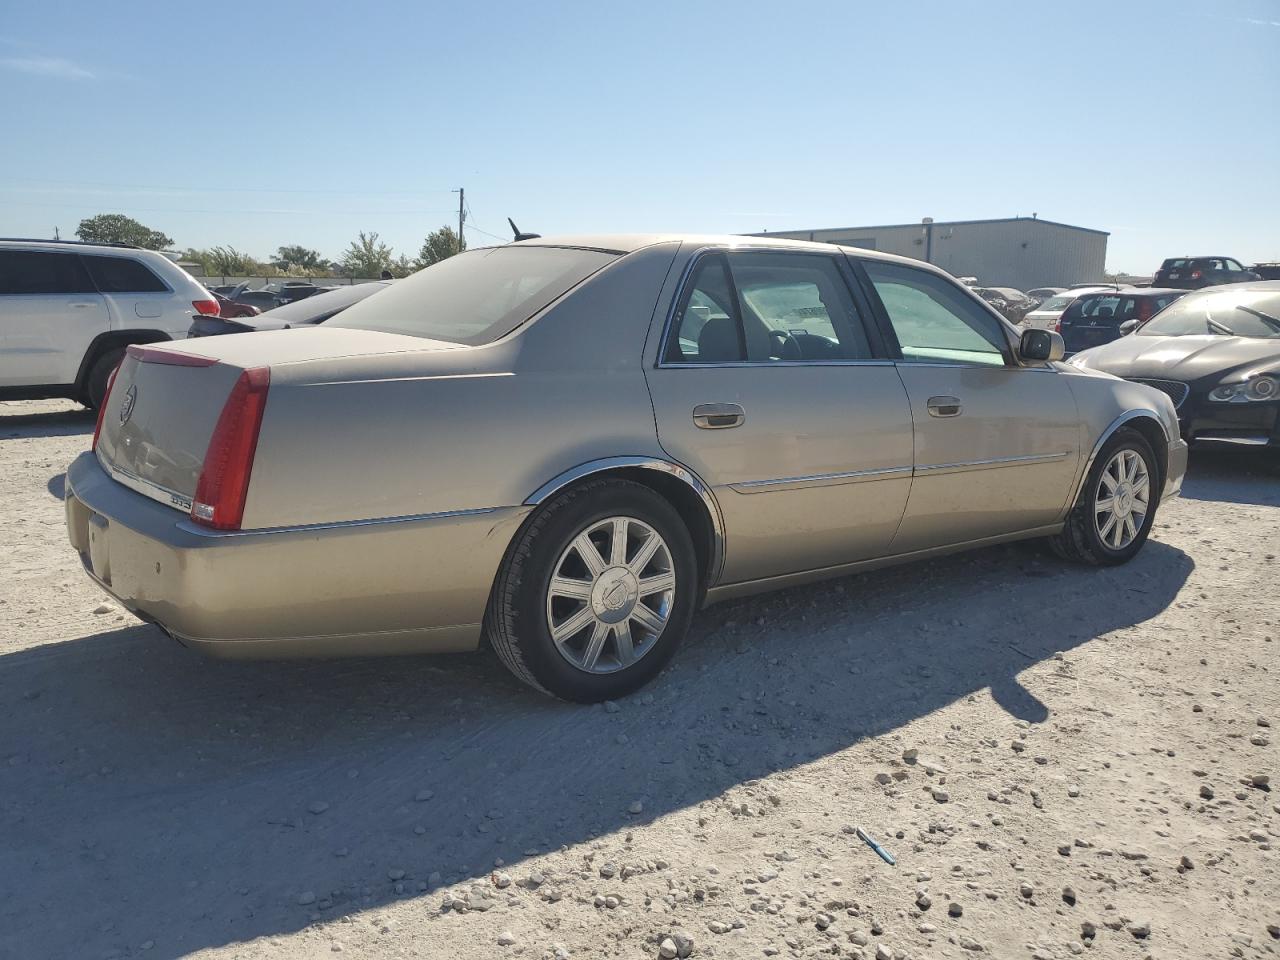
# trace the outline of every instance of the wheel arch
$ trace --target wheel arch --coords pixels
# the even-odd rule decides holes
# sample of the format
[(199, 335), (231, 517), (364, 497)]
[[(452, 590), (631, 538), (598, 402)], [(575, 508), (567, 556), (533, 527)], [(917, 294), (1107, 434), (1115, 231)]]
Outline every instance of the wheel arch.
[(724, 558), (724, 531), (722, 514), (709, 486), (689, 468), (669, 460), (643, 456), (620, 456), (585, 462), (562, 473), (540, 487), (524, 501), (525, 505), (536, 506), (563, 490), (584, 480), (612, 476), (633, 481), (652, 489), (671, 503), (684, 521), (693, 539), (703, 590), (707, 589), (718, 581)]
[(142, 328), (107, 331), (96, 336), (85, 351), (74, 382), (77, 390), (82, 392), (86, 386), (89, 373), (99, 357), (107, 351), (128, 346), (132, 344), (145, 344), (172, 340), (168, 333), (160, 330)]
[(1168, 470), (1168, 455), (1170, 440), (1164, 425), (1157, 415), (1148, 410), (1129, 410), (1114, 419), (1102, 433), (1089, 454), (1069, 504), (1076, 503), (1098, 456), (1104, 447), (1117, 432), (1124, 428), (1136, 430), (1147, 440), (1156, 456), (1159, 481), (1156, 485), (1157, 494), (1162, 489)]

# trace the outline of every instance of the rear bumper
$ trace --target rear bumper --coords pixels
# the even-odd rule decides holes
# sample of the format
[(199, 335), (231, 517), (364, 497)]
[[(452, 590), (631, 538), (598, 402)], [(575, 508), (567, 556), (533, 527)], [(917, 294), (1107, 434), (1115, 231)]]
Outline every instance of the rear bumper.
[(84, 453), (67, 470), (65, 509), (68, 535), (91, 577), (130, 611), (158, 625), (185, 644), (217, 656), (240, 658), (280, 658), (458, 651), (476, 648), (490, 588), (509, 541), (530, 507), (512, 507), (452, 514), (253, 531), (220, 532), (201, 529), (179, 512), (140, 495), (109, 478), (91, 453)]

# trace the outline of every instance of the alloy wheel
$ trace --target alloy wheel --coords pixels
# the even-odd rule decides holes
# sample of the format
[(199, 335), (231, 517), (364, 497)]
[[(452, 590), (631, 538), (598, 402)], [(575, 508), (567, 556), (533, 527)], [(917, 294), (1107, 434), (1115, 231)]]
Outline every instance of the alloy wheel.
[(1114, 454), (1101, 473), (1095, 495), (1094, 518), (1095, 528), (1102, 543), (1111, 550), (1122, 550), (1136, 539), (1149, 509), (1150, 491), (1150, 479), (1145, 462), (1140, 454), (1132, 449), (1121, 449)]
[(556, 563), (547, 589), (546, 604), (547, 627), (557, 650), (572, 666), (591, 674), (607, 674), (630, 667), (652, 650), (668, 624), (675, 597), (676, 579), (670, 549), (653, 526), (632, 517), (616, 516), (592, 523), (573, 538)]

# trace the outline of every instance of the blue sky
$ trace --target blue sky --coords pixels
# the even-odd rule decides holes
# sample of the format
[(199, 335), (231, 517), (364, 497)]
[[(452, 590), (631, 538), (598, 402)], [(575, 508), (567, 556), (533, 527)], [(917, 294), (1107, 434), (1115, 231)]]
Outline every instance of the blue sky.
[(81, 218), (100, 212), (124, 212), (172, 235), (178, 246), (230, 244), (261, 257), (285, 243), (303, 243), (336, 257), (359, 230), (376, 230), (399, 251), (414, 253), (427, 231), (456, 219), (456, 186), (466, 186), (473, 246), (507, 236), (505, 217), (538, 232), (726, 231), (732, 232), (1029, 215), (1110, 230), (1109, 267), (1148, 272), (1166, 255), (1203, 252), (1280, 261), (1280, 0), (1149, 2), (768, 2), (427, 4), (410, 0), (333, 5), (297, 3), (46, 2), (6, 5), (0, 40), (0, 235), (71, 235)]

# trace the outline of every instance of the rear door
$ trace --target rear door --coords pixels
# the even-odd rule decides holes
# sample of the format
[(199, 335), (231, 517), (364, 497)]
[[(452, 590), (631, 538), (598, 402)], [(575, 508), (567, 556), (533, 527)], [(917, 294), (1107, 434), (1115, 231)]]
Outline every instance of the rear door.
[(97, 288), (106, 299), (117, 330), (138, 327), (163, 328), (165, 314), (174, 297), (174, 293), (166, 282), (139, 260), (130, 257), (99, 255), (87, 255), (82, 257)]
[(709, 250), (697, 255), (672, 312), (655, 367), (647, 372), (661, 446), (676, 460), (694, 469), (713, 489), (723, 515), (726, 549), (721, 583), (733, 583), (834, 566), (885, 553), (902, 517), (911, 483), (912, 423), (905, 390), (867, 317), (867, 303), (854, 293), (851, 275), (842, 255), (770, 250)]
[(105, 299), (97, 293), (77, 253), (4, 249), (0, 251), (0, 386), (45, 386), (74, 384), (90, 341), (110, 327)]
[(1023, 367), (1014, 360), (1002, 323), (952, 281), (932, 271), (894, 263), (860, 260), (886, 334), (898, 354), (897, 369), (908, 392), (914, 424), (914, 478), (901, 526), (890, 547), (894, 555), (1038, 528), (1059, 521), (1079, 461), (1078, 420), (1073, 396), (1063, 378), (1051, 366)]

